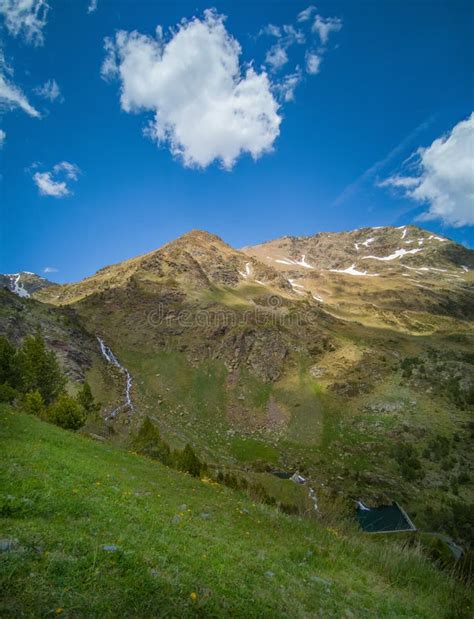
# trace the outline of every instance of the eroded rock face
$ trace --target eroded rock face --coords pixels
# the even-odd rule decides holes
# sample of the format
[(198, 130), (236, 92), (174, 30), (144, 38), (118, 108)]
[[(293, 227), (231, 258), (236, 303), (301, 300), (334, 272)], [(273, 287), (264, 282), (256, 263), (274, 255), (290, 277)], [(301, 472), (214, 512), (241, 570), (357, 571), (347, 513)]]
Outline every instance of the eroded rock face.
[(285, 358), (288, 352), (288, 348), (280, 334), (275, 331), (269, 331), (257, 337), (251, 350), (248, 359), (248, 363), (257, 376), (266, 382), (271, 382), (277, 380), (282, 372)]

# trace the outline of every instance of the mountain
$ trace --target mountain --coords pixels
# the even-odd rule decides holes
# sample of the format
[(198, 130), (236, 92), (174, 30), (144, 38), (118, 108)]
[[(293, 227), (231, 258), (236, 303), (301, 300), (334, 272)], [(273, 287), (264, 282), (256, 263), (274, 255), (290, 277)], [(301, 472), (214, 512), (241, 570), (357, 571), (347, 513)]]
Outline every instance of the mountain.
[(388, 325), (396, 329), (432, 331), (434, 321), (442, 324), (452, 318), (473, 320), (472, 290), (474, 262), (473, 251), (442, 237), (413, 226), (366, 228), (344, 233), (322, 233), (306, 237), (286, 237), (241, 250), (249, 256), (272, 266), (286, 276), (297, 294), (310, 297), (325, 305), (326, 309), (344, 318), (351, 317), (372, 325)]
[(7, 288), (19, 296), (25, 298), (29, 298), (34, 293), (49, 286), (53, 286), (54, 283), (34, 273), (25, 271), (13, 274), (0, 274), (0, 287)]
[(27, 300), (6, 290), (0, 298), (0, 331), (20, 339), (40, 322), (49, 346), (58, 352), (73, 384), (80, 375), (86, 377), (102, 405), (103, 435), (127, 443), (148, 415), (172, 448), (181, 448), (189, 441), (208, 464), (244, 475), (259, 475), (279, 500), (270, 469), (303, 470), (321, 500), (402, 501), (419, 527), (449, 532), (464, 543), (470, 543), (473, 502), (471, 439), (474, 398), (473, 345), (473, 252), (445, 238), (413, 226), (368, 228), (342, 233), (322, 233), (307, 237), (285, 237), (238, 251), (216, 236), (199, 230), (191, 232), (147, 254), (103, 269), (78, 283), (40, 287)]

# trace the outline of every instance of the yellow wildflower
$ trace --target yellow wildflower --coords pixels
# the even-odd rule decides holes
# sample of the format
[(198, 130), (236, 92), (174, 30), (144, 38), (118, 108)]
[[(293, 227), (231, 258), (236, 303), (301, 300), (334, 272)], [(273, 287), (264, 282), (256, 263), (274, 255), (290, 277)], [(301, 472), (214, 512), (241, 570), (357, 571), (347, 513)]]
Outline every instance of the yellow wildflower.
[(198, 596), (196, 592), (193, 591), (190, 595), (190, 596), (192, 600), (192, 601), (196, 601)]

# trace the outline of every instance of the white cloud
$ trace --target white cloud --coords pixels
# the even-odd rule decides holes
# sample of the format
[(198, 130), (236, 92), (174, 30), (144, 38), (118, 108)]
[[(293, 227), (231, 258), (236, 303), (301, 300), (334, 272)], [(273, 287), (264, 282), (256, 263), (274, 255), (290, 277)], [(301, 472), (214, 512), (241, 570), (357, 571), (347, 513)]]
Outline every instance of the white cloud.
[(273, 36), (277, 38), (281, 36), (281, 28), (272, 24), (269, 24), (263, 28), (260, 32), (259, 35), (266, 35)]
[(55, 273), (59, 271), (59, 269), (55, 267), (46, 266), (43, 270), (43, 272), (48, 274), (53, 273)]
[(450, 133), (435, 140), (429, 147), (417, 149), (417, 176), (393, 176), (378, 184), (382, 186), (391, 186), (404, 189), (407, 197), (422, 204), (429, 204), (428, 210), (419, 217), (420, 220), (440, 219), (446, 224), (455, 226), (474, 225), (474, 111), (469, 118), (458, 123)]
[(301, 30), (297, 30), (292, 24), (285, 24), (280, 28), (270, 24), (260, 32), (262, 33), (271, 34), (279, 39), (267, 52), (265, 59), (266, 64), (269, 65), (272, 72), (276, 72), (288, 62), (288, 55), (287, 50), (294, 44), (303, 44), (305, 41), (305, 35)]
[(52, 102), (59, 98), (59, 102), (63, 102), (64, 98), (62, 97), (60, 89), (57, 83), (54, 79), (50, 79), (45, 82), (42, 86), (35, 88), (34, 92), (38, 95)]
[(416, 177), (404, 177), (399, 175), (395, 175), (376, 184), (379, 187), (388, 187), (403, 188), (405, 189), (419, 185), (419, 179)]
[(67, 180), (76, 181), (80, 172), (79, 166), (64, 161), (55, 165), (51, 171), (43, 172), (37, 172), (33, 175), (33, 179), (38, 188), (41, 195), (60, 198), (70, 196), (72, 193), (67, 184)]
[(91, 0), (88, 6), (87, 11), (88, 14), (95, 12), (97, 9), (98, 4), (98, 0)]
[(173, 155), (180, 158), (186, 166), (206, 167), (216, 160), (229, 170), (241, 154), (249, 152), (254, 159), (271, 150), (278, 135), (281, 118), (278, 112), (279, 105), (272, 94), (270, 80), (265, 72), (258, 73), (249, 65), (243, 75), (239, 62), (241, 46), (226, 30), (223, 17), (208, 9), (202, 18), (182, 22), (167, 40), (162, 39), (161, 30), (157, 30), (155, 38), (138, 33), (121, 31), (116, 34), (115, 40), (107, 39), (105, 45), (106, 55), (101, 74), (106, 80), (117, 76), (121, 83), (121, 108), (127, 112), (151, 111), (155, 114), (147, 133), (160, 143), (168, 145)]
[(329, 39), (330, 32), (337, 32), (341, 30), (342, 26), (342, 20), (336, 17), (325, 18), (318, 14), (315, 19), (312, 26), (312, 30), (319, 35), (320, 40), (322, 45), (326, 45)]
[(295, 97), (295, 90), (302, 78), (301, 71), (298, 66), (297, 69), (294, 73), (286, 75), (280, 82), (274, 86), (274, 90), (278, 93), (283, 101), (288, 102), (293, 101)]
[(306, 70), (309, 74), (314, 75), (318, 74), (320, 70), (320, 66), (322, 61), (322, 57), (314, 52), (307, 52), (305, 57), (306, 63)]
[(300, 44), (304, 44), (306, 40), (304, 33), (300, 30), (298, 30), (292, 25), (285, 24), (282, 28), (284, 33), (285, 33), (288, 44), (292, 44), (295, 43)]
[(40, 114), (30, 103), (19, 87), (12, 83), (11, 79), (10, 79), (13, 73), (12, 69), (6, 64), (2, 50), (0, 48), (0, 112), (6, 110), (11, 110), (18, 107), (28, 114), (33, 117), (39, 118)]
[[(312, 19), (317, 9), (311, 5), (297, 15), (297, 23), (302, 27), (289, 24), (278, 26), (270, 24), (260, 31), (260, 34), (271, 34), (278, 39), (266, 53), (265, 62), (272, 74), (276, 74), (282, 67), (288, 64), (291, 60), (289, 50), (295, 44), (300, 45), (309, 44), (304, 54), (304, 64), (307, 75), (316, 75), (320, 72), (322, 60), (327, 50), (326, 44), (330, 33), (342, 29), (342, 21), (336, 17), (325, 18), (318, 14)], [(297, 64), (295, 73), (289, 73), (273, 84), (273, 89), (284, 102), (293, 101), (295, 89), (302, 79), (302, 73)]]
[(300, 12), (297, 17), (298, 22), (305, 22), (309, 20), (314, 12), (316, 11), (316, 7), (312, 5), (310, 5), (305, 9)]
[(276, 44), (270, 48), (267, 53), (265, 59), (266, 63), (270, 65), (273, 70), (277, 70), (283, 66), (288, 62), (288, 56), (286, 51), (284, 47), (278, 44)]
[(4, 130), (0, 129), (0, 149), (3, 148), (4, 142), (5, 144), (6, 137), (6, 133)]
[(0, 0), (0, 15), (3, 15), (6, 27), (12, 36), (17, 36), (22, 35), (28, 43), (35, 45), (42, 45), (44, 41), (43, 30), (47, 22), (47, 15), (50, 8), (46, 0)]

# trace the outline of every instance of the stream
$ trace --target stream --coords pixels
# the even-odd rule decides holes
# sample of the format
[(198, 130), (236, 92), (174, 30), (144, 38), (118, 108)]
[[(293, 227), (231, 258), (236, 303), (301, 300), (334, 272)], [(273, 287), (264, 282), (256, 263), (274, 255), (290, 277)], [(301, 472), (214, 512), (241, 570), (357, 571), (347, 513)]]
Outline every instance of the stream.
[(116, 417), (117, 413), (128, 408), (133, 412), (134, 408), (131, 397), (131, 390), (133, 382), (130, 372), (126, 368), (122, 366), (113, 352), (105, 343), (101, 337), (97, 336), (101, 352), (106, 361), (118, 368), (125, 377), (126, 381), (125, 386), (124, 403), (111, 412), (106, 418), (106, 420), (112, 419)]

